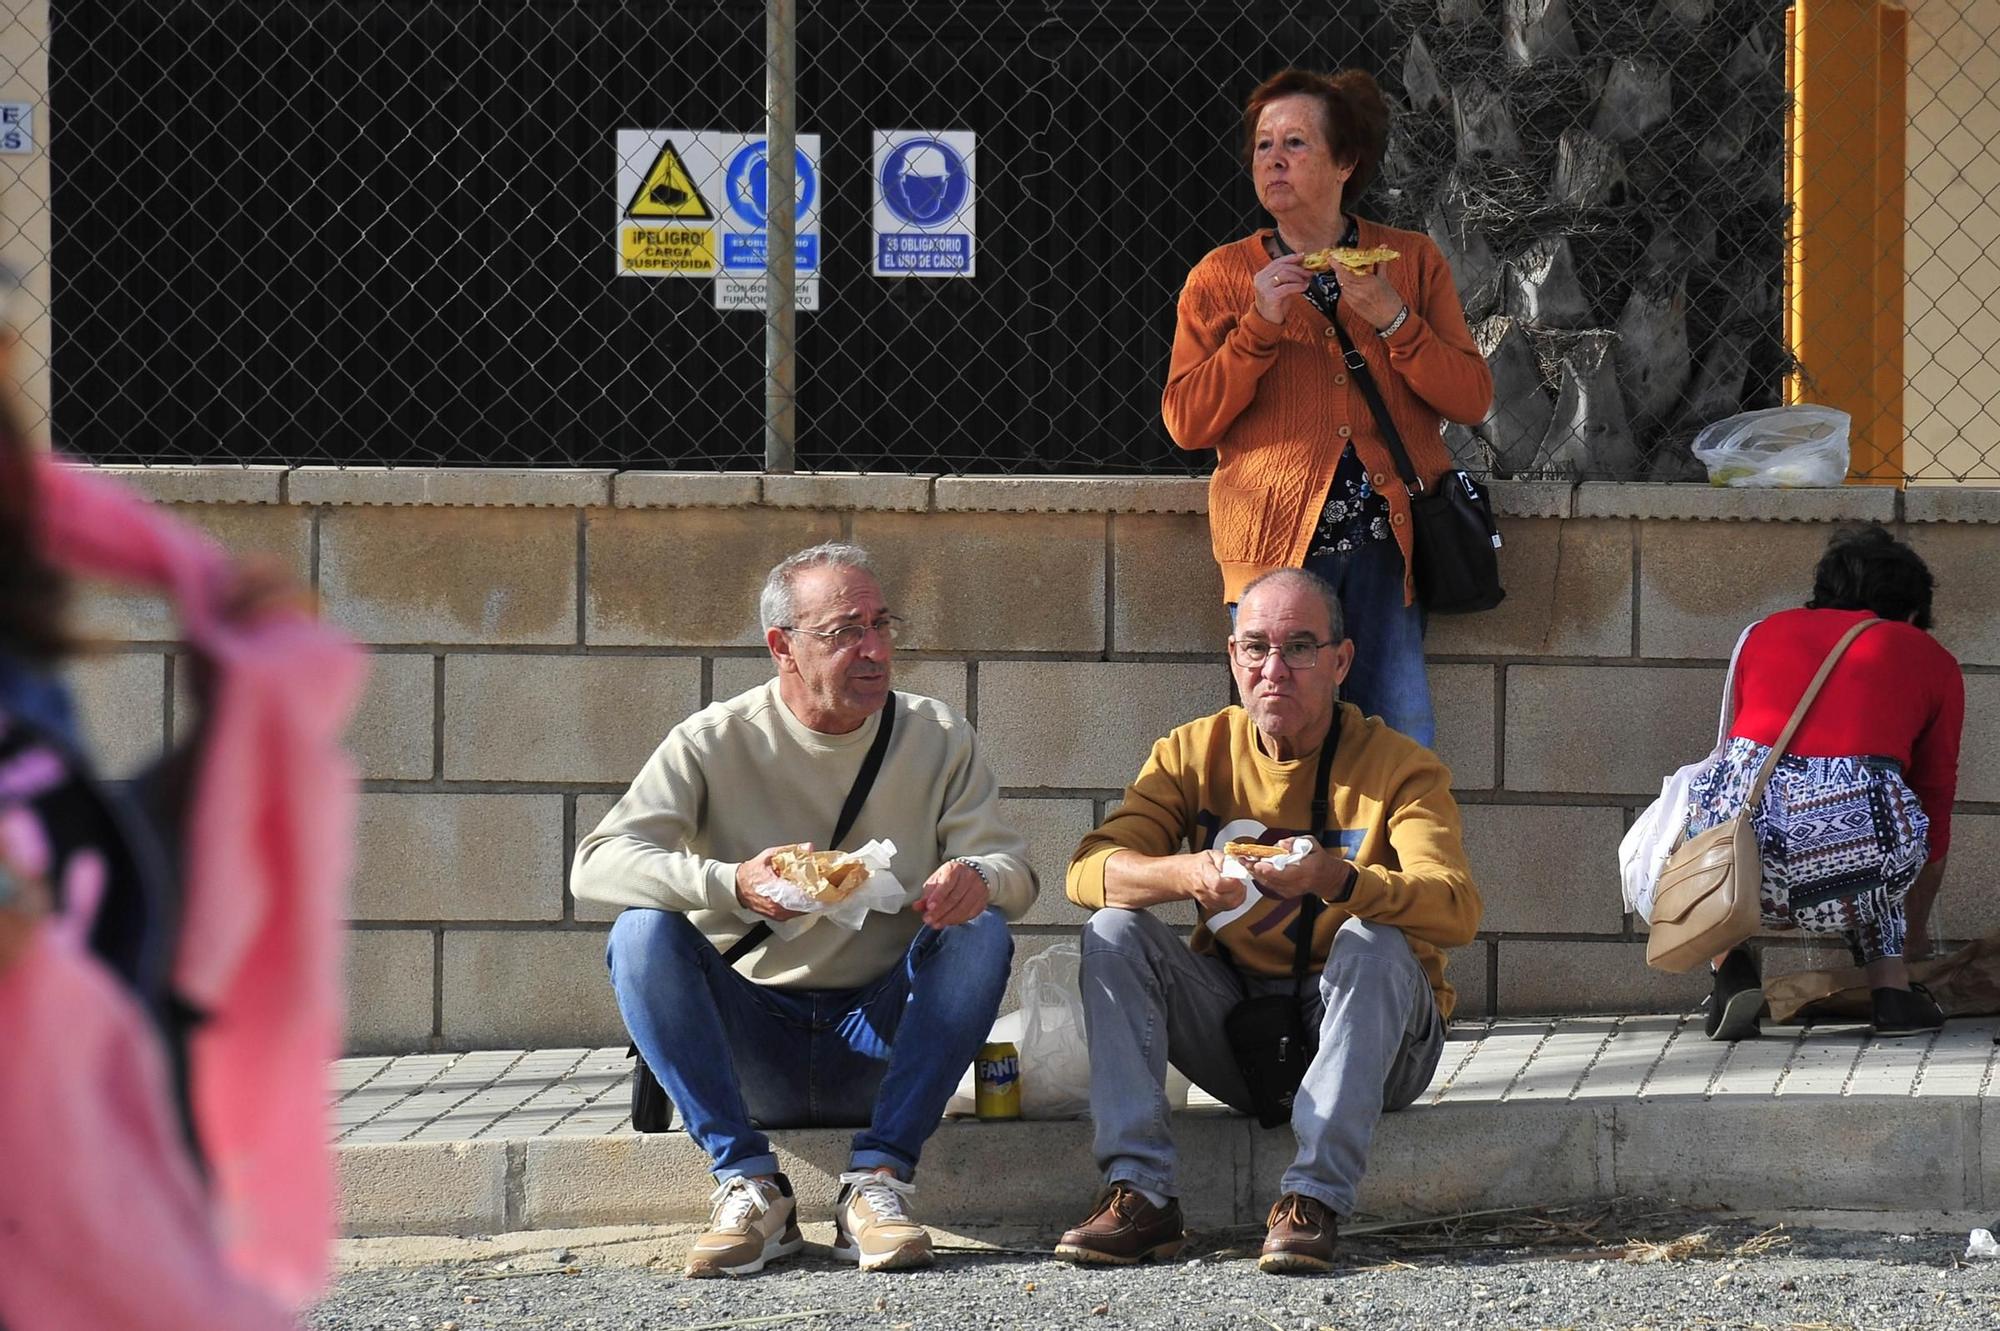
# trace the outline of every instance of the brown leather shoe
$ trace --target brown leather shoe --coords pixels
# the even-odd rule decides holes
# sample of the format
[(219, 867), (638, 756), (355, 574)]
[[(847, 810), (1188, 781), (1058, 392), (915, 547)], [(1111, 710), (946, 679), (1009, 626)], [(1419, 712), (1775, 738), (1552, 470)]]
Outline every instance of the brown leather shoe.
[(1338, 1217), (1315, 1198), (1288, 1192), (1276, 1203), (1267, 1222), (1267, 1233), (1258, 1262), (1260, 1270), (1271, 1273), (1302, 1273), (1325, 1272), (1332, 1269)]
[(1171, 1199), (1164, 1208), (1154, 1206), (1145, 1196), (1122, 1181), (1114, 1182), (1100, 1193), (1095, 1212), (1081, 1225), (1066, 1232), (1055, 1249), (1055, 1256), (1075, 1263), (1128, 1266), (1154, 1258), (1170, 1258), (1178, 1253), (1187, 1240), (1178, 1199)]

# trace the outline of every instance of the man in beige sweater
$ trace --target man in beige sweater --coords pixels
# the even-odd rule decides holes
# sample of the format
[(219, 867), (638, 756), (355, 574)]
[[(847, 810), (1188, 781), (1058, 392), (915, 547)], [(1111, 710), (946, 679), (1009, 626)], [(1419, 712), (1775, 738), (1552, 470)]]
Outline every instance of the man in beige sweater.
[[(803, 1247), (792, 1191), (761, 1128), (860, 1124), (836, 1208), (836, 1254), (871, 1270), (929, 1265), (932, 1241), (906, 1209), (920, 1150), (992, 1024), (1008, 975), (1013, 947), (1006, 923), (1024, 916), (1038, 891), (1021, 836), (998, 819), (998, 787), (969, 724), (942, 701), (890, 691), (892, 647), (901, 626), (864, 551), (831, 542), (794, 554), (770, 572), (759, 603), (776, 680), (705, 709), (673, 728), (622, 799), (579, 846), (571, 880), (577, 898), (623, 907), (607, 947), (612, 984), (634, 1042), (711, 1161), (718, 1182), (711, 1225), (689, 1254), (688, 1276), (746, 1275)], [(870, 911), (858, 930), (789, 910), (771, 897), (774, 854), (799, 844), (848, 850), (878, 838), (895, 842), (894, 875), (909, 889), (901, 911)], [(849, 831), (830, 847), (852, 793), (866, 789)]]

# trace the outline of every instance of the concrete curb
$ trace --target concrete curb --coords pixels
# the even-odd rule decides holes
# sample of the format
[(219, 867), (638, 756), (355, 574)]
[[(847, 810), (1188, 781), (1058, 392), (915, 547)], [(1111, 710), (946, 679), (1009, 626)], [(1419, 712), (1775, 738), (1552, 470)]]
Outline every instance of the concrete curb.
[[(1637, 1194), (1733, 1208), (1986, 1209), (2000, 1204), (1999, 1120), (1976, 1096), (1784, 1096), (1752, 1103), (1663, 1096), (1620, 1103), (1562, 1100), (1424, 1105), (1385, 1117), (1376, 1135), (1359, 1209), (1393, 1218), (1513, 1205), (1575, 1203)], [(340, 1148), (343, 1235), (472, 1234), (565, 1227), (704, 1220), (711, 1185), (705, 1158), (682, 1133), (643, 1137), (628, 1132), (606, 1136), (346, 1145)], [(1097, 1186), (1089, 1122), (992, 1124), (950, 1120), (928, 1144), (916, 1204), (921, 1218), (938, 1225), (1012, 1224), (1057, 1227), (1083, 1215)], [(1229, 1113), (1195, 1112), (1175, 1117), (1189, 1221), (1207, 1226), (1261, 1222), (1293, 1149), (1291, 1136)], [(810, 1219), (829, 1213), (851, 1133), (817, 1128), (776, 1134), (779, 1153)]]

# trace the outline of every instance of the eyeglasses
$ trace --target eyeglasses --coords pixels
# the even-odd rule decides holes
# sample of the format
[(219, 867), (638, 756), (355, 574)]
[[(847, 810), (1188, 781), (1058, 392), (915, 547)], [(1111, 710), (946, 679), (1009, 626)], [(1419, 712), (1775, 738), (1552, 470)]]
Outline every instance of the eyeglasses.
[(1314, 667), (1320, 650), (1337, 645), (1333, 642), (1298, 639), (1275, 645), (1261, 638), (1232, 639), (1229, 642), (1230, 653), (1235, 663), (1247, 669), (1257, 669), (1263, 666), (1275, 649), (1288, 670), (1302, 671)]
[(836, 651), (847, 651), (859, 646), (870, 631), (880, 635), (884, 641), (893, 643), (899, 640), (908, 628), (907, 620), (895, 615), (884, 615), (868, 624), (849, 624), (830, 630), (815, 630), (792, 625), (777, 625), (786, 632), (806, 634), (821, 639)]

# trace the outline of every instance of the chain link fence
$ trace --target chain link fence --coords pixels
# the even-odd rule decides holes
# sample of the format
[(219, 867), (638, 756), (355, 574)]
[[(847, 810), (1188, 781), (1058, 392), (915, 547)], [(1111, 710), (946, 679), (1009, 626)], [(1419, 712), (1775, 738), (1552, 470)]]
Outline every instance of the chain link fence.
[(1786, 220), (1784, 6), (1769, 0), (1666, 0), (1653, 6), (1622, 0), (1396, 0), (1387, 11), (1402, 45), (1390, 73), (1402, 97), (1385, 171), (1390, 221), (1429, 232), (1450, 258), (1476, 339), (1495, 373), (1496, 412), (1481, 428), (1450, 431), (1458, 456), (1493, 474), (1706, 479), (1687, 447), (1698, 427), (1743, 410), (1778, 405), (1789, 368), (1780, 301)]
[[(1703, 423), (1779, 401), (1795, 364), (1786, 340), (1786, 9), (1774, 0), (1230, 0), (801, 0), (797, 7), (798, 130), (816, 137), (817, 307), (797, 314), (799, 467), (969, 473), (1185, 473), (1210, 465), (1169, 442), (1158, 411), (1180, 282), (1200, 255), (1264, 222), (1239, 155), (1239, 106), (1254, 84), (1285, 65), (1376, 69), (1396, 106), (1389, 157), (1363, 212), (1431, 234), (1445, 250), (1500, 391), (1485, 425), (1447, 432), (1460, 457), (1489, 475), (1700, 479), (1686, 444)], [(618, 130), (761, 132), (766, 112), (764, 0), (257, 0), (45, 0), (10, 0), (14, 84), (27, 87), (49, 185), (9, 190), (10, 256), (44, 276), (49, 430), (60, 447), (98, 460), (749, 469), (763, 461), (765, 324), (758, 310), (723, 309), (711, 279), (620, 275), (621, 186)], [(2000, 480), (2000, 412), (1982, 381), (1996, 320), (1999, 160), (1986, 146), (2000, 122), (2000, 7), (1972, 1), (1914, 5), (1910, 19), (1906, 471), (1915, 480)], [(876, 130), (972, 130), (976, 135), (976, 276), (873, 276)], [(705, 177), (698, 207), (720, 212), (736, 184)]]
[(1913, 483), (2000, 484), (2000, 408), (1992, 368), (2000, 343), (2000, 152), (2000, 17), (2000, 5), (1990, 0), (1914, 0), (1909, 8), (1909, 53), (1904, 314), (1906, 473)]

